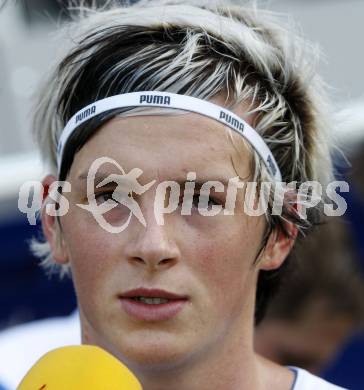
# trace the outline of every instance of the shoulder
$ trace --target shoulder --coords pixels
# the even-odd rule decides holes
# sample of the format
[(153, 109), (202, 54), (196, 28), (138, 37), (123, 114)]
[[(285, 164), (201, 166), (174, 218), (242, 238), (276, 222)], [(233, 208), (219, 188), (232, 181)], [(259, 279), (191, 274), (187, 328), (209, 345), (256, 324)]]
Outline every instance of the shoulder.
[(295, 367), (290, 367), (290, 369), (294, 371), (296, 375), (296, 378), (292, 390), (348, 390), (341, 387), (332, 384), (314, 375), (303, 369)]
[(0, 332), (0, 349), (2, 357), (2, 361), (0, 367), (0, 383), (10, 388), (15, 388), (23, 377), (35, 362), (48, 351), (64, 345), (80, 344), (81, 338), (78, 312), (76, 311), (68, 316), (41, 320), (21, 325), (16, 326), (7, 330)]

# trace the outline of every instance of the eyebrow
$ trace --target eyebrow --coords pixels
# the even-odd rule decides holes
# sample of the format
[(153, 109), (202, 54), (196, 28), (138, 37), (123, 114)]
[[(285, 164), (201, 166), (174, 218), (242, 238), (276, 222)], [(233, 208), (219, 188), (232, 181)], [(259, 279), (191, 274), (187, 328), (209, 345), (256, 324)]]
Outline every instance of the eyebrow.
[[(236, 175), (229, 178), (223, 177), (219, 177), (207, 178), (191, 181), (186, 178), (181, 179), (181, 178), (170, 180), (172, 179), (168, 179), (168, 181), (173, 181), (177, 183), (182, 187), (188, 182), (192, 182), (195, 183), (195, 188), (199, 190), (207, 181), (217, 181), (223, 184), (225, 190), (227, 188), (229, 180), (237, 176)], [(113, 172), (104, 172), (100, 171), (95, 174), (94, 184), (96, 185), (101, 182), (105, 179), (112, 174), (116, 174)], [(78, 175), (77, 180), (82, 181), (87, 180), (88, 174), (88, 170)], [(112, 185), (112, 182), (111, 182), (106, 185)]]
[[(115, 172), (106, 172), (100, 171), (96, 173), (95, 176), (94, 181), (96, 185), (108, 177), (112, 174), (115, 174)], [(82, 181), (83, 181), (87, 180), (89, 172), (90, 171), (86, 171), (82, 173), (77, 177), (77, 180)], [(107, 184), (111, 184), (111, 181), (110, 183)]]
[(228, 185), (228, 179), (224, 178), (206, 178), (206, 180), (198, 180), (190, 181), (186, 179), (181, 180), (181, 179), (174, 180), (181, 186), (179, 187), (183, 187), (187, 182), (191, 182), (195, 183), (195, 189), (200, 190), (204, 183), (205, 183), (208, 181), (217, 181), (223, 184), (224, 188), (224, 190), (226, 190)]

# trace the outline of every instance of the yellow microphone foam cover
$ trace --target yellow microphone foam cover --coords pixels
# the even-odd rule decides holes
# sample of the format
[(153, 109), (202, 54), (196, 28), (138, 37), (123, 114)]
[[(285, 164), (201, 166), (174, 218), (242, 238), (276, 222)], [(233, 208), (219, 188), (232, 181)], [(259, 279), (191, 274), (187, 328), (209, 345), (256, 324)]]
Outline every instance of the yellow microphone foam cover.
[(68, 346), (56, 349), (49, 352), (39, 359), (33, 367), (28, 372), (16, 390), (107, 390), (142, 390), (141, 384), (128, 368), (112, 355), (97, 346), (87, 345), (79, 345), (75, 346)]

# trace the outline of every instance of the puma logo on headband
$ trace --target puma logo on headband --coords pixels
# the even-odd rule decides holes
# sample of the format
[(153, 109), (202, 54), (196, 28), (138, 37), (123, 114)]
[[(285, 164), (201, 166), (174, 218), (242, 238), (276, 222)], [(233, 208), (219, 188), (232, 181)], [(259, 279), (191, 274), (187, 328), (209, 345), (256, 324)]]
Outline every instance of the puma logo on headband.
[(269, 169), (273, 176), (275, 176), (277, 172), (277, 168), (271, 156), (272, 155), (268, 155), (267, 160), (266, 162), (269, 168)]
[(232, 125), (234, 128), (242, 132), (243, 132), (244, 128), (244, 124), (226, 113), (227, 112), (221, 111), (220, 112), (220, 118), (228, 124)]
[(92, 107), (88, 108), (81, 112), (76, 115), (76, 124), (78, 123), (89, 116), (95, 114), (96, 112), (96, 107), (94, 104)]
[(141, 95), (140, 98), (140, 103), (154, 104), (161, 105), (169, 105), (171, 104), (171, 100), (169, 96), (155, 95)]

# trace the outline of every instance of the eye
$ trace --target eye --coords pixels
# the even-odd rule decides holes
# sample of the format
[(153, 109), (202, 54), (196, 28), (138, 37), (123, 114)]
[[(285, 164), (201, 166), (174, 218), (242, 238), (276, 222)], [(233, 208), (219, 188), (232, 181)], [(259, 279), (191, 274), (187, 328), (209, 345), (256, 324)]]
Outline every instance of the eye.
[(129, 197), (129, 198), (133, 197), (131, 193), (121, 195), (120, 192), (119, 192), (114, 189), (110, 190), (109, 190), (101, 192), (95, 194), (95, 199), (97, 203), (97, 204), (101, 204), (108, 201), (108, 200), (112, 200), (114, 202), (119, 203), (117, 199), (122, 196), (125, 200), (125, 196)]
[(208, 207), (209, 208), (215, 205), (221, 205), (221, 202), (220, 202), (216, 199), (210, 195), (202, 194), (198, 193), (193, 195), (193, 206), (197, 208), (198, 208), (199, 204), (200, 203), (201, 203), (201, 207), (204, 207), (206, 204)]
[[(206, 208), (210, 209), (213, 206), (218, 205), (222, 205), (222, 202), (210, 193), (209, 195), (204, 193), (196, 192), (192, 194), (187, 192), (183, 193), (179, 199), (179, 207), (183, 207), (185, 201), (185, 206), (189, 205), (187, 204), (192, 204), (192, 209), (198, 209), (200, 203), (200, 207)], [(186, 196), (186, 199), (184, 199), (184, 196)], [(192, 197), (192, 201), (191, 203), (191, 199)]]
[(95, 199), (97, 203), (97, 204), (101, 204), (109, 200), (111, 200), (115, 201), (112, 196), (114, 192), (113, 190), (111, 191), (107, 191), (95, 194)]

